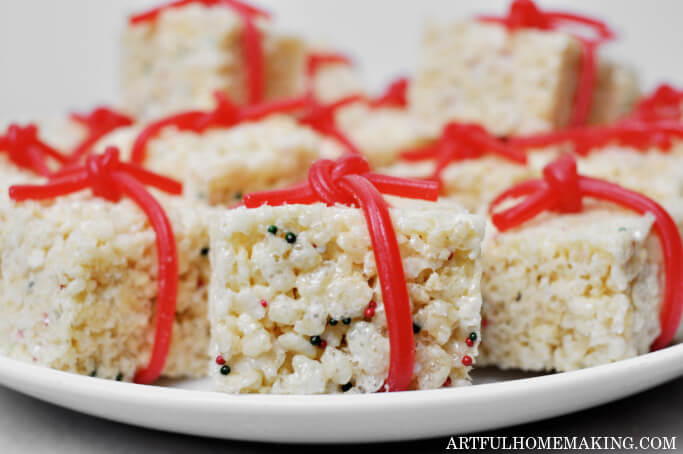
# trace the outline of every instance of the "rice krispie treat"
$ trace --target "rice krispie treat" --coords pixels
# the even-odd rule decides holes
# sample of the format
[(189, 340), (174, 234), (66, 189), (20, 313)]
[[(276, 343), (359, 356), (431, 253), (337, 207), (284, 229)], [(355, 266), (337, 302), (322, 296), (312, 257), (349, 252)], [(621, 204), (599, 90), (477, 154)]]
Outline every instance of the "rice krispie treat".
[[(361, 209), (339, 205), (311, 204), (318, 195), (309, 187), (299, 186), (295, 191), (249, 196), (245, 200), (247, 207), (224, 212), (212, 220), (210, 228), (212, 272), (210, 288), (211, 354), (216, 360), (209, 368), (219, 390), (227, 392), (300, 393), (375, 392), (392, 383), (394, 361), (404, 362), (404, 387), (390, 390), (439, 388), (444, 385), (468, 383), (468, 371), (476, 356), (480, 317), (480, 278), (479, 247), (483, 232), (483, 219), (440, 204), (412, 202), (386, 212), (401, 255), (388, 256), (383, 242), (375, 237), (377, 225), (366, 226)], [(333, 169), (332, 188), (338, 184), (342, 167), (353, 165), (346, 161)], [(397, 307), (400, 287), (407, 286), (406, 307)], [(388, 183), (387, 177), (360, 172), (361, 178)], [(279, 205), (284, 200), (292, 204), (281, 206), (260, 205), (263, 201)], [(386, 294), (385, 285), (394, 285), (395, 293)], [(400, 310), (408, 319), (396, 319)]]
[[(8, 199), (6, 186), (0, 197), (0, 351), (10, 357), (66, 371), (119, 380), (132, 380), (137, 372), (153, 362), (169, 377), (205, 376), (209, 333), (206, 300), (210, 272), (207, 225), (210, 209), (201, 207), (186, 199), (154, 193), (168, 221), (175, 252), (162, 261), (168, 271), (177, 262), (176, 273), (159, 270), (157, 247), (170, 248), (167, 239), (130, 199), (111, 202), (82, 193), (38, 201), (23, 199), (53, 197), (43, 186), (13, 188), (17, 201)], [(151, 356), (153, 346), (163, 350), (163, 338), (157, 331), (165, 322), (173, 333), (167, 357), (161, 352)], [(166, 306), (171, 296), (176, 300), (175, 309)], [(146, 383), (156, 378), (153, 374), (139, 380)], [(145, 202), (147, 209), (155, 212), (154, 203)], [(47, 187), (58, 187), (61, 177)], [(102, 190), (111, 191), (113, 186), (105, 186)], [(110, 165), (98, 160), (97, 165)], [(30, 181), (18, 180), (23, 185)]]
[(412, 149), (404, 150), (401, 154), (403, 161), (383, 169), (385, 173), (396, 176), (422, 178), (432, 178), (440, 183), (441, 195), (456, 201), (474, 213), (485, 214), (489, 204), (498, 194), (511, 185), (540, 175), (541, 170), (558, 152), (554, 150), (525, 153), (494, 137), (478, 126), (465, 124), (449, 123), (444, 129), (438, 142)]
[(123, 35), (121, 72), (123, 103), (126, 109), (141, 119), (156, 118), (175, 111), (211, 107), (213, 103), (213, 92), (220, 91), (241, 103), (256, 103), (265, 99), (292, 95), (302, 90), (302, 74), (306, 49), (301, 39), (276, 33), (268, 21), (268, 13), (234, 0), (183, 0), (132, 17)]
[[(528, 197), (518, 205), (493, 214), (492, 221), (497, 228), (489, 231), (483, 249), (483, 275), (482, 284), (484, 325), (482, 350), (485, 364), (536, 371), (551, 370), (565, 371), (607, 363), (645, 353), (651, 348), (661, 348), (669, 344), (679, 323), (683, 298), (680, 278), (682, 250), (680, 236), (671, 218), (660, 206), (643, 196), (607, 182), (577, 175), (574, 158), (565, 156), (544, 169), (544, 179), (522, 183), (502, 195), (494, 204), (511, 197)], [(582, 208), (582, 196), (614, 202), (637, 212), (619, 211), (597, 203)], [(558, 211), (563, 214), (543, 215), (525, 224), (519, 225), (546, 210)], [(655, 245), (654, 234), (659, 237), (662, 253)], [(659, 274), (663, 272), (667, 280), (660, 280)]]
[(595, 25), (596, 38), (578, 38), (561, 30), (568, 22), (556, 18), (556, 13), (539, 11), (530, 0), (516, 0), (512, 4), (510, 16), (502, 18), (488, 18), (451, 24), (431, 24), (425, 32), (421, 63), (411, 90), (411, 103), (427, 135), (436, 136), (441, 127), (449, 121), (474, 122), (482, 125), (498, 136), (551, 130), (587, 122), (591, 116), (591, 104), (597, 109), (593, 117), (601, 122), (609, 121), (604, 115), (622, 115), (621, 108), (628, 108), (634, 96), (619, 71), (612, 70), (613, 66), (596, 64), (594, 52), (599, 44), (611, 38), (611, 31), (603, 24)]
[(303, 179), (310, 164), (320, 156), (320, 139), (310, 128), (299, 126), (295, 120), (279, 114), (259, 121), (223, 127), (216, 127), (203, 131), (181, 130), (173, 126), (164, 128), (141, 144), (140, 139), (150, 125), (143, 127), (138, 126), (118, 131), (108, 136), (99, 143), (98, 150), (110, 145), (120, 146), (124, 157), (129, 157), (151, 170), (177, 179), (184, 184), (184, 197), (212, 205), (236, 203), (248, 192), (287, 186)]

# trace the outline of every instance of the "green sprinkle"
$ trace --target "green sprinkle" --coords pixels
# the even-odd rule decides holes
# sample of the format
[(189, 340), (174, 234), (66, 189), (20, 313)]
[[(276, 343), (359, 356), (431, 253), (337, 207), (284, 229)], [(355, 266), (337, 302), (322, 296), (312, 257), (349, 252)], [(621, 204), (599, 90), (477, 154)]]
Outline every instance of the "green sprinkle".
[(476, 342), (478, 337), (476, 332), (471, 332), (468, 337), (471, 341)]
[(210, 249), (207, 245), (200, 250), (201, 255), (206, 257), (207, 256), (208, 256)]
[(231, 367), (226, 364), (227, 365), (223, 365), (220, 369), (220, 373), (223, 375), (228, 375), (231, 371)]
[(119, 372), (116, 377), (116, 381), (121, 381), (123, 378), (123, 374), (120, 372)]
[(317, 335), (310, 337), (310, 343), (315, 346), (320, 346), (322, 341), (321, 337)]
[(627, 229), (625, 227), (621, 227), (617, 230), (621, 232), (622, 231), (626, 231)]
[(351, 322), (351, 318), (344, 318), (343, 320), (342, 318), (342, 323), (345, 325), (349, 325)]
[(291, 232), (289, 232), (285, 235), (285, 239), (288, 243), (292, 244), (296, 242), (297, 238), (295, 234)]
[(338, 320), (331, 318), (329, 320), (329, 324), (332, 326), (336, 326), (338, 324)]
[(96, 370), (92, 370), (90, 374), (90, 377), (95, 377), (97, 375), (97, 371)]
[(342, 392), (346, 392), (350, 390), (352, 387), (352, 383), (350, 382), (347, 383), (341, 386), (341, 388)]
[(239, 200), (241, 200), (243, 197), (243, 193), (241, 192), (236, 192), (234, 196), (234, 199)]
[(419, 324), (413, 323), (413, 332), (416, 334), (418, 334), (421, 330), (422, 329), (420, 325)]
[(270, 225), (267, 230), (268, 232), (272, 234), (276, 234), (278, 230), (277, 226), (273, 225)]
[(28, 289), (32, 289), (34, 287), (35, 283), (34, 281), (30, 281), (28, 284)]

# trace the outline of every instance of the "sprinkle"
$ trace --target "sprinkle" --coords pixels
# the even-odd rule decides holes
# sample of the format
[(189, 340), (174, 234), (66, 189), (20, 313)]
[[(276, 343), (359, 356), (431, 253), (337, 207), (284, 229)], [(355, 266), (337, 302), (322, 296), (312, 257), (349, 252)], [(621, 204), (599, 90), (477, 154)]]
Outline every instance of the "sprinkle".
[(371, 309), (376, 309), (377, 305), (375, 301), (370, 301), (370, 304), (369, 302), (368, 307), (373, 308)]
[(413, 331), (416, 335), (417, 334), (421, 331), (422, 327), (418, 324), (413, 322)]
[(374, 317), (375, 313), (375, 309), (371, 307), (367, 307), (365, 310), (364, 314), (366, 318), (370, 319), (370, 318)]
[(261, 299), (260, 302), (261, 306), (265, 308), (268, 306), (268, 302), (264, 299)]
[(445, 381), (443, 385), (441, 386), (446, 387), (450, 387), (452, 383), (452, 381), (450, 377), (448, 377)]
[(202, 248), (200, 252), (202, 256), (208, 256), (210, 249), (208, 246), (206, 246)]
[(28, 284), (28, 288), (31, 289), (34, 287), (35, 283), (34, 281), (30, 281)]
[(338, 324), (338, 320), (331, 318), (330, 318), (328, 322), (331, 326), (336, 326)]
[(316, 335), (310, 337), (310, 343), (315, 346), (320, 346), (322, 342), (322, 340), (320, 336)]
[(223, 356), (219, 354), (219, 355), (216, 356), (215, 360), (216, 364), (220, 365), (224, 365), (226, 361), (225, 360)]
[(341, 388), (342, 392), (346, 392), (350, 390), (352, 387), (353, 386), (351, 382), (349, 382), (341, 386)]
[(623, 231), (625, 231), (628, 230), (624, 227), (621, 227), (617, 230), (621, 232)]
[(451, 252), (449, 255), (448, 260), (451, 260), (454, 256), (454, 252)]
[(481, 325), (482, 327), (486, 327), (488, 324), (489, 323), (487, 318), (483, 317), (481, 321)]
[(467, 367), (471, 366), (473, 361), (470, 355), (464, 355), (462, 359), (462, 364)]
[(471, 341), (476, 342), (478, 337), (476, 332), (471, 332), (468, 337)]
[(268, 232), (272, 234), (276, 234), (278, 230), (277, 226), (273, 225), (270, 225), (267, 229)]
[(327, 345), (327, 344), (326, 340), (322, 339), (320, 345), (318, 346), (322, 349), (325, 349)]
[(90, 377), (95, 377), (97, 373), (97, 371), (96, 370), (92, 370), (90, 374)]
[(289, 232), (285, 235), (285, 239), (288, 243), (292, 244), (295, 243), (297, 238), (295, 234), (291, 232)]
[(522, 297), (522, 293), (520, 292), (518, 292), (517, 297), (516, 295), (515, 301), (519, 302), (520, 301)]
[(235, 193), (234, 198), (234, 199), (239, 200), (241, 200), (243, 197), (243, 193), (238, 191), (238, 192)]
[(468, 347), (473, 347), (475, 343), (469, 338), (470, 337), (466, 338), (465, 342)]
[(121, 381), (123, 378), (123, 374), (120, 372), (119, 372), (116, 377), (115, 380), (117, 381)]
[(343, 320), (342, 318), (342, 323), (345, 325), (349, 325), (351, 322), (351, 318), (344, 318)]
[(220, 369), (220, 373), (223, 375), (228, 375), (231, 371), (231, 370), (230, 366), (226, 365), (223, 365)]

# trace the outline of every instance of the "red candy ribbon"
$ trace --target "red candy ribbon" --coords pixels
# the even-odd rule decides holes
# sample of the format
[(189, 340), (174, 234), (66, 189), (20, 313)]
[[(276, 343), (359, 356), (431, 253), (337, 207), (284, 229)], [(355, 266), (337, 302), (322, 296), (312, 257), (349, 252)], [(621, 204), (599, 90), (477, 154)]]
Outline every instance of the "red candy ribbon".
[(452, 162), (479, 158), (490, 152), (513, 162), (521, 164), (526, 164), (526, 155), (507, 143), (489, 134), (482, 126), (475, 124), (464, 124), (452, 122), (446, 125), (439, 140), (434, 144), (424, 146), (407, 150), (401, 153), (402, 158), (408, 161), (436, 160), (435, 167), (432, 179), (441, 181), (441, 175), (444, 169)]
[[(543, 179), (525, 182), (515, 186), (499, 195), (491, 204), (492, 222), (502, 232), (520, 225), (545, 211), (564, 213), (576, 213), (581, 211), (584, 196), (614, 203), (642, 214), (651, 213), (655, 218), (654, 229), (659, 239), (665, 263), (666, 283), (660, 314), (661, 333), (651, 346), (654, 351), (670, 344), (677, 330), (683, 309), (683, 247), (677, 226), (665, 209), (652, 200), (645, 196), (609, 182), (577, 174), (576, 160), (571, 155), (565, 155), (544, 168)], [(494, 212), (495, 207), (507, 199), (526, 197), (523, 201), (512, 207), (500, 212)]]
[(372, 108), (382, 108), (386, 107), (403, 109), (408, 106), (407, 91), (409, 85), (409, 81), (406, 77), (401, 77), (390, 83), (385, 92), (376, 98), (368, 100), (368, 106)]
[(182, 185), (174, 180), (150, 172), (137, 165), (121, 162), (117, 148), (110, 147), (101, 155), (89, 155), (84, 166), (65, 170), (58, 176), (53, 177), (44, 185), (12, 185), (9, 190), (10, 197), (16, 201), (51, 199), (90, 188), (95, 196), (114, 202), (119, 201), (123, 195), (131, 198), (145, 213), (156, 234), (156, 245), (158, 257), (158, 291), (154, 342), (151, 356), (148, 365), (136, 373), (135, 378), (136, 383), (149, 384), (155, 381), (161, 374), (169, 351), (175, 314), (178, 282), (178, 269), (176, 243), (172, 227), (162, 207), (147, 190), (144, 185), (151, 186), (170, 194), (178, 195), (182, 193)]
[(636, 118), (629, 118), (612, 125), (598, 126), (583, 126), (550, 133), (511, 138), (509, 143), (519, 148), (536, 148), (568, 143), (572, 144), (575, 153), (582, 156), (588, 155), (591, 150), (603, 147), (612, 143), (642, 151), (655, 147), (664, 151), (670, 150), (672, 143), (671, 138), (683, 138), (683, 124), (666, 120), (651, 122)]
[(242, 18), (244, 25), (244, 33), (242, 42), (244, 58), (246, 63), (248, 94), (248, 104), (255, 104), (261, 102), (264, 98), (265, 86), (263, 40), (262, 34), (255, 24), (256, 18), (270, 18), (270, 13), (237, 0), (181, 0), (163, 5), (140, 14), (135, 15), (130, 18), (130, 24), (137, 24), (156, 20), (161, 12), (168, 9), (183, 7), (190, 4), (200, 4), (207, 7), (222, 6), (231, 9)]
[(0, 152), (8, 152), (10, 161), (19, 167), (32, 171), (42, 176), (48, 176), (52, 174), (46, 162), (46, 157), (49, 157), (61, 164), (67, 163), (68, 158), (55, 149), (38, 138), (38, 129), (35, 125), (31, 124), (24, 127), (14, 124), (9, 126), (5, 135), (0, 137)]
[(655, 122), (663, 120), (668, 120), (680, 123), (683, 119), (683, 112), (682, 108), (683, 98), (683, 91), (678, 90), (667, 84), (662, 84), (649, 96), (641, 99), (634, 109), (629, 118), (635, 119), (647, 122)]
[(200, 133), (208, 129), (221, 127), (228, 128), (247, 121), (256, 121), (274, 113), (292, 112), (305, 106), (308, 101), (304, 98), (296, 98), (273, 101), (251, 106), (240, 107), (236, 105), (222, 93), (218, 92), (215, 94), (217, 105), (214, 110), (208, 112), (195, 110), (183, 112), (166, 117), (149, 124), (137, 137), (132, 148), (131, 161), (141, 165), (145, 159), (147, 144), (161, 133), (165, 128), (174, 127), (182, 131), (188, 131)]
[(308, 181), (288, 189), (248, 194), (243, 198), (246, 208), (254, 208), (267, 204), (273, 206), (288, 204), (310, 204), (322, 202), (329, 206), (340, 204), (362, 208), (373, 247), (386, 315), (390, 346), (390, 366), (386, 383), (389, 391), (401, 391), (409, 389), (413, 373), (415, 348), (410, 304), (400, 252), (387, 204), (381, 193), (405, 197), (435, 201), (438, 196), (438, 188), (435, 182), (399, 178), (372, 173), (366, 160), (358, 155), (347, 155), (336, 161), (322, 159), (314, 162), (309, 170)]
[[(578, 126), (586, 124), (588, 120), (596, 81), (596, 50), (598, 46), (614, 38), (614, 33), (604, 22), (579, 15), (562, 12), (548, 11), (542, 11), (530, 0), (514, 0), (506, 17), (480, 16), (480, 21), (499, 23), (511, 31), (523, 28), (533, 28), (543, 30), (566, 30), (580, 42), (583, 48), (580, 74), (576, 92), (570, 126)], [(594, 36), (588, 37), (582, 36), (573, 31), (580, 27)]]
[(83, 114), (73, 113), (71, 116), (72, 120), (79, 123), (88, 129), (88, 134), (75, 148), (72, 152), (69, 158), (70, 163), (76, 163), (80, 161), (82, 157), (89, 153), (93, 145), (106, 135), (115, 130), (122, 127), (131, 126), (134, 122), (133, 118), (105, 107), (99, 107), (87, 114)]

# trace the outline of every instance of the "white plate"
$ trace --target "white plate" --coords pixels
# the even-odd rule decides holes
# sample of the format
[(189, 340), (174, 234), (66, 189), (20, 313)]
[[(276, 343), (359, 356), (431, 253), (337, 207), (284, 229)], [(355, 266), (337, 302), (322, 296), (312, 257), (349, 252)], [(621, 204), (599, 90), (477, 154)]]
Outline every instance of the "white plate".
[(523, 375), (484, 369), (478, 371), (474, 386), (426, 391), (364, 395), (287, 396), (269, 395), (228, 395), (207, 391), (210, 384), (203, 380), (168, 383), (164, 386), (144, 386), (70, 374), (0, 357), (0, 382), (6, 386), (39, 399), (92, 415), (149, 428), (202, 436), (269, 442), (345, 442), (392, 441), (441, 436), (491, 429), (552, 417), (597, 405), (648, 389), (683, 374), (683, 343), (663, 350), (611, 364), (572, 372), (514, 379)]

